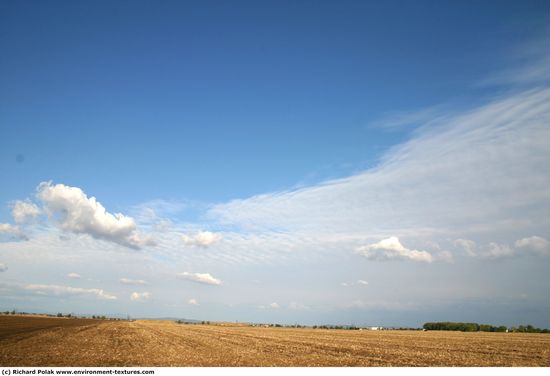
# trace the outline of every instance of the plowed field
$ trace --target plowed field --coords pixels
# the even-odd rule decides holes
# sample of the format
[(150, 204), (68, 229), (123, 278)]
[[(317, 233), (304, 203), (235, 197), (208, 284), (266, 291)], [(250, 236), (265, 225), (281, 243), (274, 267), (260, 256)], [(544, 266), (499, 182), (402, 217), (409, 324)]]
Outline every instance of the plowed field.
[(0, 316), (0, 366), (550, 366), (550, 334), (432, 332), (410, 331), (360, 331), (274, 328), (210, 325), (184, 325), (166, 321), (103, 321), (80, 319), (66, 319), (14, 316)]

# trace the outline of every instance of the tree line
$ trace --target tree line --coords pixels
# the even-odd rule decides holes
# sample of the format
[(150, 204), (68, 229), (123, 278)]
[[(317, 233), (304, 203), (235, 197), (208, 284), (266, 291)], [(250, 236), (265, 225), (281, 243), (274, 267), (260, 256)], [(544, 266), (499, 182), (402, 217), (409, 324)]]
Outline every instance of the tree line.
[(428, 322), (423, 325), (423, 329), (428, 330), (442, 330), (451, 331), (474, 332), (511, 332), (534, 333), (549, 333), (549, 329), (543, 329), (537, 328), (531, 325), (521, 325), (517, 327), (495, 326), (486, 324), (455, 322)]

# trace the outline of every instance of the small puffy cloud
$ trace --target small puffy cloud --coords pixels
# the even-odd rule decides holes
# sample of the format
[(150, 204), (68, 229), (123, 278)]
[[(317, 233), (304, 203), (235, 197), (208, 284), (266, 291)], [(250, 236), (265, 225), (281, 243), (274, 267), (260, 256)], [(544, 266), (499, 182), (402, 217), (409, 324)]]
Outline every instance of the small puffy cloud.
[(278, 303), (274, 302), (270, 304), (269, 303), (269, 307), (275, 309), (279, 309), (280, 307), (280, 305)]
[(214, 278), (211, 274), (207, 273), (200, 273), (182, 272), (177, 275), (179, 279), (184, 279), (204, 284), (215, 285), (221, 285), (222, 283), (221, 279)]
[(130, 300), (133, 301), (140, 302), (144, 302), (148, 300), (152, 297), (152, 294), (149, 292), (143, 292), (141, 293), (137, 292), (133, 292), (130, 296)]
[(539, 255), (546, 255), (550, 254), (550, 241), (544, 238), (537, 236), (533, 236), (521, 239), (515, 242), (515, 247), (523, 251), (532, 252)]
[(365, 286), (368, 285), (368, 282), (360, 279), (355, 282), (342, 282), (340, 285), (344, 287), (347, 287), (357, 285)]
[(453, 253), (447, 250), (441, 250), (433, 254), (433, 260), (436, 261), (454, 262), (454, 258)]
[(105, 300), (115, 300), (118, 298), (115, 296), (107, 293), (102, 289), (92, 288), (88, 289), (84, 288), (79, 288), (67, 286), (52, 285), (36, 284), (31, 284), (26, 286), (25, 285), (25, 289), (30, 291), (34, 291), (36, 294), (50, 296), (62, 296), (83, 295), (87, 295), (94, 296), (98, 299)]
[(1, 263), (0, 264), (0, 272), (4, 272), (8, 270), (8, 268), (5, 264)]
[(454, 242), (455, 247), (457, 247), (463, 250), (468, 256), (475, 257), (477, 254), (477, 246), (475, 242), (471, 240), (463, 239), (456, 239)]
[(111, 214), (93, 197), (88, 197), (79, 187), (72, 187), (61, 184), (54, 185), (50, 182), (42, 182), (37, 189), (37, 196), (44, 205), (44, 209), (51, 219), (55, 220), (62, 229), (69, 232), (80, 234), (87, 234), (95, 238), (109, 241), (138, 250), (142, 245), (153, 245), (152, 239), (141, 237), (136, 230), (136, 223), (132, 218), (119, 213)]
[(23, 201), (17, 200), (14, 204), (12, 210), (12, 215), (16, 223), (21, 223), (25, 222), (29, 218), (35, 219), (41, 212), (40, 208), (30, 201), (29, 200)]
[(425, 251), (412, 250), (407, 248), (402, 245), (397, 237), (391, 237), (369, 245), (358, 247), (356, 250), (357, 253), (369, 259), (382, 261), (389, 260), (397, 260), (402, 259), (423, 262), (432, 262), (433, 259), (431, 254)]
[(198, 306), (200, 305), (196, 299), (194, 298), (190, 299), (189, 298), (188, 303), (189, 305)]
[(492, 259), (496, 259), (500, 258), (513, 256), (515, 252), (509, 245), (503, 244), (499, 244), (494, 242), (490, 242), (483, 250), (481, 256), (487, 258)]
[(138, 280), (126, 278), (120, 278), (119, 281), (121, 283), (131, 285), (144, 285), (149, 284), (144, 280)]
[(18, 226), (16, 226), (6, 223), (0, 223), (0, 234), (6, 234), (11, 236), (17, 238), (25, 240), (27, 239), (26, 235), (22, 232)]
[(292, 302), (289, 305), (289, 309), (296, 310), (305, 310), (309, 308), (305, 305), (300, 303)]
[(68, 274), (67, 277), (73, 279), (78, 279), (82, 277), (79, 274), (72, 272)]
[(198, 233), (190, 235), (180, 235), (185, 245), (203, 247), (207, 247), (221, 240), (222, 236), (219, 234), (207, 231), (199, 231)]
[(540, 256), (550, 254), (550, 243), (547, 239), (537, 236), (531, 236), (516, 241), (513, 247), (507, 244), (500, 244), (495, 242), (491, 242), (488, 244), (478, 246), (474, 241), (462, 239), (458, 239), (454, 241), (455, 246), (463, 249), (469, 256), (484, 259), (498, 259), (523, 256), (530, 254), (534, 254)]

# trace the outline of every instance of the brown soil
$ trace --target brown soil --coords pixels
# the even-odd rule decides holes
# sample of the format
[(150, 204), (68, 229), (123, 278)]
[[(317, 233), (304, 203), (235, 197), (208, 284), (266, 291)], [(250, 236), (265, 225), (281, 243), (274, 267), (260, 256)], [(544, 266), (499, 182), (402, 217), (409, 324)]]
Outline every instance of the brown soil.
[(187, 325), (166, 321), (108, 321), (16, 316), (0, 316), (0, 366), (550, 366), (550, 334), (500, 333), (474, 333), (423, 331), (365, 331), (271, 328), (222, 325)]

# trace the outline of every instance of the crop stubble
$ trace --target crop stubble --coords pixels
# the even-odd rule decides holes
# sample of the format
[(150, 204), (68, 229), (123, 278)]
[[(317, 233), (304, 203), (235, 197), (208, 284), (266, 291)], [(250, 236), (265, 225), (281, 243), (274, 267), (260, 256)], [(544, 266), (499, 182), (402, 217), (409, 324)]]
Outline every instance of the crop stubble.
[(423, 331), (360, 331), (251, 327), (239, 325), (183, 325), (168, 321), (107, 321), (17, 316), (0, 316), (0, 366), (550, 366), (550, 335), (515, 333), (472, 333)]

